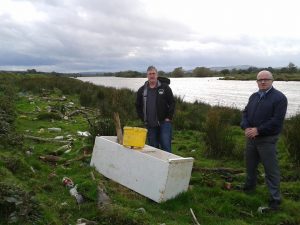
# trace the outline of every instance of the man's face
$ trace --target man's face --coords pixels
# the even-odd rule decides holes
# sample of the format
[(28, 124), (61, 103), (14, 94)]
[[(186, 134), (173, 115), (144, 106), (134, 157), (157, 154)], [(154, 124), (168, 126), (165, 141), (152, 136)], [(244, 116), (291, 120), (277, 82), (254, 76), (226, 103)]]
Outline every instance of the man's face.
[(156, 71), (154, 70), (149, 70), (147, 73), (147, 77), (149, 82), (152, 83), (156, 83), (157, 82), (157, 78), (158, 76)]
[(267, 89), (271, 88), (273, 81), (272, 76), (268, 73), (259, 73), (257, 77), (257, 82), (259, 89), (259, 90), (264, 91), (269, 90)]

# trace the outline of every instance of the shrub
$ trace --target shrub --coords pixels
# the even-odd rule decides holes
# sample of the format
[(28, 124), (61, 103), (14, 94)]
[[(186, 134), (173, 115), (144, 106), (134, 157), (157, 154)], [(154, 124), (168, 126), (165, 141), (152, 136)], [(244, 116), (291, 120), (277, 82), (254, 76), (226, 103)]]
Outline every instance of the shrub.
[(40, 220), (40, 210), (38, 205), (32, 193), (29, 193), (17, 186), (1, 182), (0, 183), (0, 216), (2, 224), (37, 224)]
[(286, 120), (284, 126), (283, 133), (285, 145), (287, 146), (287, 149), (290, 157), (293, 163), (294, 163), (298, 166), (300, 166), (300, 147), (299, 143), (300, 137), (300, 131), (299, 133), (300, 127), (300, 114), (298, 114)]
[(218, 158), (227, 157), (231, 156), (235, 147), (234, 141), (230, 131), (230, 127), (227, 120), (222, 117), (222, 113), (223, 113), (221, 108), (213, 108), (207, 113), (206, 120), (203, 127), (204, 135), (204, 141), (206, 145), (206, 153), (209, 157)]

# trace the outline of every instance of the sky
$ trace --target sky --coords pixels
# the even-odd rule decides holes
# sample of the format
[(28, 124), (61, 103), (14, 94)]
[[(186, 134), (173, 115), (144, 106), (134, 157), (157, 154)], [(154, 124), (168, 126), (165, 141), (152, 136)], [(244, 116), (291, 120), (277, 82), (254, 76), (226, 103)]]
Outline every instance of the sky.
[(300, 67), (300, 33), (299, 24), (300, 18), (299, 3), (295, 0), (145, 0), (18, 0), (0, 0), (0, 70), (18, 70), (35, 69), (39, 71), (74, 72), (92, 71), (113, 72), (129, 70), (144, 71), (150, 65), (155, 65), (159, 70), (170, 71), (177, 67), (189, 70), (199, 66), (209, 67), (245, 65), (260, 67), (285, 67), (291, 62)]

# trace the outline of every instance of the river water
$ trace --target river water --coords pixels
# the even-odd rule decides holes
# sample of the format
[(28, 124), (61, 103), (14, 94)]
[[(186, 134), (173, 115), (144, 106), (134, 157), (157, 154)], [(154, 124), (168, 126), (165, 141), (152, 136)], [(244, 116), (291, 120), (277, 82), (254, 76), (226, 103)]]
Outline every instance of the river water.
[[(170, 86), (173, 90), (173, 94), (184, 99), (184, 101), (193, 102), (197, 100), (212, 105), (217, 105), (234, 107), (240, 109), (244, 109), (249, 97), (252, 93), (257, 91), (257, 86), (256, 81), (245, 81), (219, 80), (216, 76), (211, 78), (171, 78), (171, 82)], [(143, 85), (147, 78), (131, 78), (109, 77), (79, 77), (77, 78), (83, 81), (87, 81), (99, 85), (118, 88), (126, 88), (137, 91), (139, 87)], [(282, 92), (287, 96), (289, 104), (288, 103), (287, 117), (289, 117), (300, 112), (300, 82), (292, 81), (274, 81), (273, 86)]]

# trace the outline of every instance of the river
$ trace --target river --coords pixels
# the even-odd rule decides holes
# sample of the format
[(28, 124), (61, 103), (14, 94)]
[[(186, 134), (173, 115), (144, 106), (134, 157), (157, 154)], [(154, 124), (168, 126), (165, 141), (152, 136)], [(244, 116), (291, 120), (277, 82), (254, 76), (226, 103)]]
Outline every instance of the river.
[[(245, 106), (251, 93), (257, 91), (257, 86), (256, 81), (242, 81), (220, 80), (216, 77), (211, 77), (209, 78), (171, 78), (171, 82), (170, 87), (172, 88), (174, 95), (183, 98), (184, 101), (193, 102), (197, 100), (212, 105), (217, 105), (235, 107), (242, 110)], [(273, 86), (285, 94), (288, 99), (288, 104), (287, 117), (289, 117), (300, 112), (300, 82), (292, 81), (274, 81)], [(127, 88), (136, 91), (146, 80), (146, 78), (132, 78), (110, 77), (78, 77), (77, 79), (90, 82), (99, 85), (118, 88)]]

